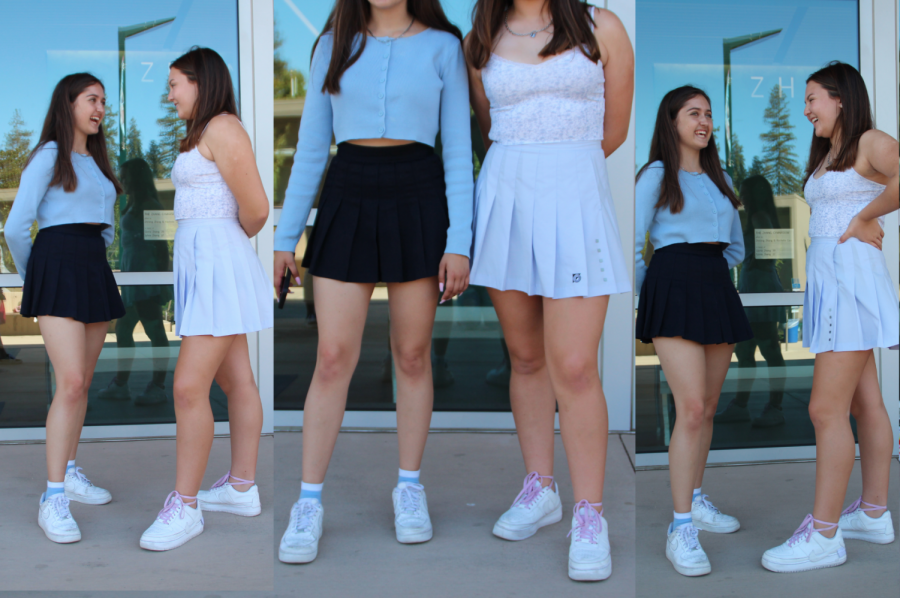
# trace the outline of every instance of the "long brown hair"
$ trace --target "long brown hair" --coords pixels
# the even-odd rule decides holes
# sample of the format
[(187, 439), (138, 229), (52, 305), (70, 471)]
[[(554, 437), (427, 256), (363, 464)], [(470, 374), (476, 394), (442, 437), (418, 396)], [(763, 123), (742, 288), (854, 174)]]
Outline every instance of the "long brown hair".
[[(29, 156), (26, 165), (31, 161), (37, 151), (51, 140), (57, 144), (57, 158), (50, 186), (61, 186), (65, 192), (73, 192), (77, 188), (78, 182), (71, 159), (74, 143), (74, 120), (72, 105), (80, 94), (88, 87), (95, 84), (103, 85), (99, 79), (88, 73), (75, 73), (63, 77), (57, 84), (51, 96), (50, 104), (37, 145)], [(122, 192), (122, 188), (114, 172), (109, 160), (102, 121), (97, 134), (87, 135), (87, 149), (104, 176), (112, 182), (118, 195)]]
[[(599, 46), (591, 28), (592, 20), (589, 5), (581, 0), (548, 0), (553, 24), (553, 36), (539, 53), (539, 57), (549, 57), (575, 47), (580, 48), (587, 58), (597, 63), (601, 57)], [(465, 52), (466, 58), (472, 68), (481, 69), (486, 65), (490, 58), (497, 35), (503, 25), (506, 11), (513, 5), (513, 0), (478, 0), (473, 10), (472, 17), (473, 26), (466, 43)]]
[(814, 81), (823, 87), (831, 98), (839, 98), (842, 106), (837, 118), (831, 138), (818, 137), (813, 132), (804, 185), (824, 160), (831, 149), (835, 133), (839, 133), (840, 137), (833, 161), (827, 170), (842, 172), (853, 166), (857, 157), (859, 139), (866, 131), (875, 128), (866, 86), (859, 72), (851, 65), (834, 60), (824, 68), (810, 75), (806, 82)]
[[(313, 54), (322, 36), (329, 32), (333, 34), (333, 42), (331, 58), (322, 91), (337, 95), (340, 90), (340, 80), (345, 71), (357, 61), (366, 47), (367, 39), (367, 24), (371, 15), (369, 0), (337, 0), (313, 49)], [(407, 11), (412, 17), (428, 27), (450, 33), (462, 41), (462, 35), (459, 29), (448, 20), (438, 0), (407, 0)], [(356, 37), (361, 34), (361, 39), (355, 51)]]
[(197, 83), (198, 93), (192, 116), (185, 120), (187, 133), (180, 143), (180, 152), (189, 151), (197, 145), (203, 132), (211, 119), (219, 114), (226, 113), (238, 116), (231, 75), (224, 61), (218, 53), (211, 49), (194, 46), (192, 49), (174, 61), (169, 67), (179, 69), (192, 82)]
[[(672, 214), (680, 213), (684, 205), (684, 198), (679, 181), (680, 159), (680, 139), (675, 124), (678, 113), (691, 98), (701, 96), (711, 103), (707, 94), (701, 89), (691, 86), (684, 86), (670, 91), (663, 98), (659, 107), (651, 143), (648, 163), (641, 168), (636, 177), (638, 180), (652, 162), (661, 161), (664, 168), (664, 174), (660, 188), (660, 196), (655, 208), (669, 208)], [(716, 146), (713, 132), (709, 131), (709, 145), (700, 151), (700, 163), (703, 171), (712, 181), (723, 195), (728, 198), (736, 209), (741, 205), (733, 190), (725, 178)]]

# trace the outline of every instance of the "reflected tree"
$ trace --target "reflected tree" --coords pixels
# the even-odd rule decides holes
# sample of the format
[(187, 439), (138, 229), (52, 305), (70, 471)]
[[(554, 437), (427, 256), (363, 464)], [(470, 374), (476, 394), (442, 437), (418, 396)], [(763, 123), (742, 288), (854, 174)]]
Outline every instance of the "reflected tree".
[[(19, 186), (20, 178), (31, 149), (33, 131), (26, 129), (20, 112), (17, 108), (9, 122), (10, 128), (5, 137), (3, 147), (0, 151), (0, 188), (7, 189), (14, 189)], [(0, 251), (6, 271), (15, 272), (16, 270), (4, 236), (0, 235)], [(12, 206), (12, 202), (0, 202), (0, 224), (5, 222)], [(32, 231), (32, 237), (36, 232), (36, 224)]]
[(158, 144), (160, 178), (170, 178), (172, 169), (180, 151), (180, 141), (186, 134), (185, 122), (179, 118), (175, 106), (167, 100), (168, 92), (164, 92), (160, 98), (160, 104), (164, 111), (164, 116), (156, 120), (160, 130), (160, 138)]
[(128, 159), (143, 158), (144, 156), (141, 140), (141, 134), (137, 126), (136, 120), (133, 116), (129, 122), (129, 124), (126, 139), (126, 154)]
[(149, 144), (147, 153), (144, 157), (150, 168), (154, 178), (158, 179), (163, 178), (161, 170), (162, 166), (160, 147), (156, 140), (151, 140)]
[(770, 92), (769, 104), (764, 113), (764, 120), (768, 126), (768, 130), (760, 134), (760, 138), (763, 142), (762, 173), (771, 184), (776, 195), (784, 195), (798, 192), (802, 185), (801, 173), (793, 143), (796, 138), (792, 131), (794, 127), (790, 122), (790, 113), (787, 101), (779, 85), (775, 84)]

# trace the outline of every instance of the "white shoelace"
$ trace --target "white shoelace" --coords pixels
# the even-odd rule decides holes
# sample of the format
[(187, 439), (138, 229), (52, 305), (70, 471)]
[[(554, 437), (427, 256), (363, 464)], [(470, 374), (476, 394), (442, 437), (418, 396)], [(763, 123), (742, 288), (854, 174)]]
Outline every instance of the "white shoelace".
[(293, 531), (296, 533), (301, 533), (308, 532), (312, 526), (313, 516), (316, 510), (316, 506), (309, 501), (296, 502), (292, 509)]
[(92, 482), (82, 473), (82, 467), (76, 467), (72, 473), (75, 478), (82, 483), (88, 486), (93, 486)]
[(699, 503), (702, 507), (714, 514), (719, 514), (720, 512), (708, 499), (708, 494), (704, 494), (700, 496), (699, 500), (695, 501)]
[(68, 519), (72, 517), (69, 509), (69, 499), (63, 494), (57, 494), (50, 498), (51, 503), (51, 507), (60, 519)]
[(420, 484), (411, 483), (400, 489), (400, 510), (405, 513), (416, 514), (420, 511), (420, 498), (421, 494), (424, 490), (424, 486)]
[(690, 551), (700, 550), (701, 548), (698, 538), (698, 532), (697, 528), (690, 524), (687, 524), (680, 526), (679, 531), (683, 542)]

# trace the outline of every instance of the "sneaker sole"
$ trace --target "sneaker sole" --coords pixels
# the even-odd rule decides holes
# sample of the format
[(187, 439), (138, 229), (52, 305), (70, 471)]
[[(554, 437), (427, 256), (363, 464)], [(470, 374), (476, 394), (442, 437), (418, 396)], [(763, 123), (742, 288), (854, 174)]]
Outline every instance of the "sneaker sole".
[(703, 523), (693, 518), (692, 523), (697, 530), (707, 531), (713, 533), (719, 533), (724, 534), (736, 532), (740, 529), (740, 525), (739, 521), (734, 527), (720, 526), (711, 526)]
[(677, 565), (667, 551), (666, 557), (670, 562), (679, 574), (690, 577), (701, 576), (711, 573), (711, 566), (708, 564), (704, 566), (696, 567), (687, 567), (678, 564)]
[(112, 499), (111, 495), (107, 498), (92, 498), (79, 495), (65, 491), (66, 497), (71, 501), (79, 502), (79, 503), (91, 505), (101, 505), (110, 503)]
[(875, 544), (889, 544), (893, 542), (895, 538), (893, 534), (887, 535), (882, 534), (874, 535), (868, 532), (850, 531), (844, 530), (842, 527), (842, 534), (845, 539), (851, 539), (869, 542)]
[(62, 544), (79, 542), (82, 538), (79, 530), (78, 535), (63, 535), (54, 533), (47, 530), (42, 524), (40, 518), (38, 521), (40, 527), (45, 534), (47, 538), (56, 543)]
[(279, 548), (279, 561), (288, 564), (305, 564), (313, 561), (317, 558), (318, 549), (316, 549), (310, 553), (298, 553), (287, 551), (282, 548)]
[(568, 574), (569, 578), (575, 581), (602, 581), (608, 579), (611, 574), (611, 559), (607, 558), (597, 567), (587, 568), (583, 565), (579, 565), (573, 564), (570, 560)]
[(764, 568), (770, 571), (780, 573), (787, 573), (800, 572), (839, 566), (845, 563), (847, 559), (846, 552), (842, 558), (835, 555), (833, 559), (823, 560), (815, 563), (809, 562), (803, 563), (789, 564), (779, 563), (766, 558), (766, 556), (762, 557), (761, 563)]
[(496, 536), (503, 539), (511, 541), (519, 541), (527, 539), (536, 534), (540, 528), (560, 522), (562, 519), (562, 508), (561, 504), (557, 509), (541, 518), (535, 525), (527, 529), (513, 529), (505, 527), (499, 520), (495, 525), (492, 533)]
[(199, 528), (182, 537), (175, 540), (163, 543), (151, 542), (147, 542), (141, 539), (140, 543), (140, 547), (146, 550), (153, 551), (165, 551), (174, 549), (179, 547), (201, 534), (204, 530), (204, 526), (199, 526)]
[(399, 543), (404, 544), (414, 544), (427, 542), (433, 538), (433, 528), (429, 528), (425, 530), (412, 532), (404, 532), (396, 531), (396, 538)]
[(204, 512), (222, 512), (242, 516), (250, 517), (259, 515), (261, 512), (261, 506), (244, 507), (236, 505), (225, 505), (213, 503), (209, 503), (204, 501), (199, 501), (200, 507)]

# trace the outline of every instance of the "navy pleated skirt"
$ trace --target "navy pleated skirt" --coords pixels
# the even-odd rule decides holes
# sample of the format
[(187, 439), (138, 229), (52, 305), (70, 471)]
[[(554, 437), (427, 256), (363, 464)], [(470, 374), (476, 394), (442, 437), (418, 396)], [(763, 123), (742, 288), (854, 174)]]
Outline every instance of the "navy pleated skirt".
[(302, 264), (315, 276), (355, 283), (406, 282), (437, 275), (445, 248), (449, 221), (442, 161), (429, 146), (419, 143), (390, 147), (369, 147), (342, 143), (330, 165), (321, 196), (316, 220)]
[(124, 316), (125, 309), (114, 276), (107, 261), (105, 244), (102, 234), (104, 225), (82, 224), (61, 225), (43, 228), (38, 232), (27, 265), (24, 283), (21, 314), (26, 317), (51, 316), (70, 318), (86, 324), (110, 321)]
[(654, 337), (681, 337), (703, 345), (741, 342), (753, 338), (751, 327), (729, 273), (728, 267), (722, 252), (723, 245), (678, 243), (656, 250), (650, 262), (640, 294), (635, 337), (645, 343), (650, 343)]

